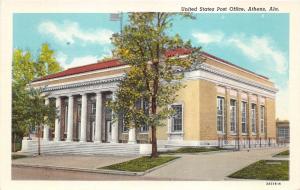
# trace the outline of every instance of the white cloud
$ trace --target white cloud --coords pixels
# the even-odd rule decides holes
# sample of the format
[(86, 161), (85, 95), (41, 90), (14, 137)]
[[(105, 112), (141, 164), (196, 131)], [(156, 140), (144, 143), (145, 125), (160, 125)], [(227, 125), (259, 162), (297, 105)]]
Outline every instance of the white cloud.
[(60, 64), (61, 66), (65, 67), (67, 58), (68, 58), (68, 56), (62, 52), (58, 52), (56, 55), (56, 59)]
[(191, 35), (199, 41), (199, 43), (205, 44), (216, 43), (221, 42), (223, 40), (224, 36), (225, 35), (221, 32), (219, 31), (216, 31), (208, 33), (200, 32), (195, 32)]
[(100, 57), (89, 55), (88, 56), (78, 57), (73, 58), (72, 62), (70, 64), (66, 65), (66, 68), (70, 68), (74, 67), (81, 66), (94, 63), (98, 63), (96, 62), (100, 59), (98, 58)]
[(275, 68), (275, 71), (281, 74), (286, 72), (287, 70), (287, 64), (288, 64), (285, 56), (283, 52), (279, 51), (277, 48), (272, 45), (273, 43), (271, 39), (267, 37), (260, 37), (256, 36), (246, 37), (243, 35), (241, 36), (236, 36), (230, 37), (227, 41), (228, 45), (232, 45), (241, 50), (243, 54), (250, 58), (260, 62), (262, 64), (269, 64), (270, 66)]
[(99, 60), (109, 57), (112, 57), (112, 51), (111, 47), (105, 46), (104, 46), (102, 50), (102, 54), (99, 58)]
[(283, 88), (280, 88), (279, 91), (276, 96), (276, 118), (280, 118), (278, 119), (283, 120), (289, 119), (289, 92), (287, 87)]
[(84, 42), (85, 43), (108, 44), (113, 33), (113, 31), (106, 29), (92, 28), (94, 29), (82, 29), (77, 22), (73, 22), (65, 21), (61, 24), (55, 23), (51, 21), (46, 21), (41, 23), (38, 27), (39, 32), (43, 34), (51, 35), (58, 41), (64, 43), (75, 43), (78, 39), (84, 46)]
[(197, 39), (200, 44), (206, 45), (213, 44), (230, 46), (239, 50), (246, 56), (251, 59), (260, 64), (268, 64), (268, 67), (280, 74), (287, 72), (288, 62), (285, 53), (281, 51), (276, 47), (275, 47), (272, 39), (268, 37), (264, 36), (259, 36), (251, 35), (253, 36), (248, 36), (244, 34), (236, 35), (232, 35), (226, 36), (223, 32), (219, 31), (215, 31), (211, 32), (195, 32), (191, 35)]

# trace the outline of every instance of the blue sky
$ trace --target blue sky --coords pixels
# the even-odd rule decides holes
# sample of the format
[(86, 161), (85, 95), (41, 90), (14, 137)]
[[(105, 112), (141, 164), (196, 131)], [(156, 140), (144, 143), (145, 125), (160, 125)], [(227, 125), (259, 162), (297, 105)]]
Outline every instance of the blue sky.
[[(207, 52), (250, 70), (268, 77), (274, 82), (279, 89), (277, 96), (277, 116), (284, 119), (287, 118), (288, 81), (289, 33), (289, 14), (257, 14), (197, 14), (197, 19), (193, 20), (188, 20), (175, 17), (170, 34), (179, 34), (186, 40), (191, 39), (193, 46), (200, 46)], [(92, 63), (102, 58), (111, 54), (112, 46), (109, 39), (111, 34), (120, 30), (119, 23), (110, 21), (109, 14), (94, 14), (90, 13), (72, 14), (34, 14), (20, 13), (14, 14), (13, 21), (13, 47), (32, 51), (35, 55), (43, 42), (48, 42), (56, 52), (56, 57), (65, 68)]]

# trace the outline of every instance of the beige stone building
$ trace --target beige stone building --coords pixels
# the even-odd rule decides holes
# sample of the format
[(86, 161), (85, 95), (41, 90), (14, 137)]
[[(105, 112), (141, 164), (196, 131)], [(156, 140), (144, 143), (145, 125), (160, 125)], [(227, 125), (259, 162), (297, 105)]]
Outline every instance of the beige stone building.
[[(205, 61), (196, 67), (185, 73), (183, 82), (187, 86), (178, 92), (178, 98), (174, 104), (170, 105), (177, 113), (165, 122), (165, 126), (158, 129), (157, 133), (159, 146), (231, 146), (250, 147), (263, 145), (276, 142), (275, 103), (276, 89), (273, 82), (265, 77), (221, 59), (207, 53), (202, 53)], [(32, 86), (37, 87), (44, 87), (44, 92), (49, 95), (45, 103), (54, 102), (59, 110), (60, 117), (55, 120), (55, 129), (50, 131), (48, 126), (44, 126), (44, 141), (45, 147), (56, 143), (72, 145), (88, 144), (85, 146), (106, 146), (103, 144), (141, 145), (149, 143), (151, 135), (149, 127), (145, 126), (137, 129), (124, 126), (121, 118), (116, 122), (112, 122), (112, 111), (105, 106), (107, 101), (114, 98), (114, 94), (118, 88), (118, 84), (124, 75), (124, 70), (130, 69), (128, 65), (122, 64), (120, 60), (110, 60), (73, 68), (33, 81)], [(168, 56), (184, 55), (189, 52), (182, 50), (170, 51)], [(23, 151), (29, 150), (32, 142), (26, 141)], [(144, 148), (139, 146), (139, 150)]]

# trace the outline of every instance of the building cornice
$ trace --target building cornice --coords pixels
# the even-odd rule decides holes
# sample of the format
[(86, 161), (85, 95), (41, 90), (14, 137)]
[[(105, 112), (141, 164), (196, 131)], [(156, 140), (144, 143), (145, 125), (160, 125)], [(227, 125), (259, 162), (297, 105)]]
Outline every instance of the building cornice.
[(247, 91), (256, 93), (265, 96), (271, 97), (275, 97), (275, 95), (278, 90), (276, 88), (264, 85), (255, 81), (250, 79), (246, 79), (243, 77), (235, 75), (232, 73), (227, 72), (223, 70), (207, 64), (206, 63), (202, 63), (195, 66), (190, 71), (185, 73), (185, 80), (201, 80), (199, 79), (210, 81), (216, 83), (217, 85), (226, 86), (239, 90)]
[(122, 65), (120, 66), (108, 68), (103, 69), (94, 71), (90, 71), (82, 73), (75, 74), (61, 77), (54, 78), (48, 79), (37, 81), (33, 81), (32, 84), (37, 85), (49, 82), (59, 81), (60, 80), (73, 78), (77, 77), (86, 76), (88, 75), (101, 73), (106, 72), (112, 71), (125, 69), (131, 67), (128, 65)]
[(200, 69), (206, 71), (207, 71), (216, 75), (221, 76), (225, 78), (226, 78), (248, 85), (268, 91), (272, 93), (274, 93), (278, 92), (278, 89), (267, 86), (259, 83), (255, 81), (250, 79), (246, 79), (244, 78), (233, 74), (225, 71), (213, 66), (203, 63), (201, 64), (200, 65)]
[[(209, 80), (217, 83), (218, 84), (229, 84), (229, 86), (236, 87), (238, 89), (237, 85), (231, 84), (233, 83), (229, 81), (234, 81), (243, 85), (245, 90), (249, 86), (263, 91), (270, 95), (274, 96), (278, 90), (276, 88), (267, 86), (259, 83), (253, 80), (247, 79), (244, 78), (225, 71), (205, 63), (201, 63), (186, 72), (185, 80), (193, 80), (198, 79)], [(69, 84), (65, 84), (57, 86), (51, 86), (53, 87), (46, 86), (43, 92), (50, 92), (62, 90), (72, 89), (84, 87), (89, 86), (95, 86), (99, 85), (120, 82), (124, 78), (125, 74), (120, 76), (108, 77), (104, 79), (101, 79), (89, 81), (83, 81)], [(227, 79), (227, 83), (223, 80), (223, 79)], [(209, 76), (204, 73), (209, 73)]]
[(79, 88), (81, 87), (97, 85), (101, 84), (117, 82), (121, 81), (124, 77), (124, 75), (122, 76), (112, 78), (96, 80), (81, 82), (72, 84), (68, 84), (59, 86), (49, 87), (46, 86), (43, 92), (48, 92), (60, 90), (75, 88)]

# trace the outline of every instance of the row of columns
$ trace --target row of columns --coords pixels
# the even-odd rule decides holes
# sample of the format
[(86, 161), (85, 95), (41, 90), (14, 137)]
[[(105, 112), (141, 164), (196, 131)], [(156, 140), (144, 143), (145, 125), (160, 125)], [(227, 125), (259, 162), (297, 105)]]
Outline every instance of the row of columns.
[[(96, 93), (96, 97), (95, 132), (95, 138), (94, 143), (102, 143), (101, 137), (102, 119), (102, 91)], [(81, 115), (80, 138), (80, 142), (86, 142), (87, 116), (87, 93), (81, 94), (82, 98)], [(68, 96), (68, 100), (67, 133), (67, 137), (66, 141), (70, 142), (73, 141), (73, 109), (74, 99), (73, 95)], [(55, 130), (54, 141), (59, 141), (61, 140), (60, 136), (61, 132), (60, 118), (61, 114), (61, 97), (56, 97), (56, 108), (58, 111), (58, 116), (55, 120)], [(118, 127), (118, 120), (116, 120), (112, 123), (111, 136), (111, 143), (118, 143), (119, 139), (118, 138), (119, 134)], [(136, 135), (135, 128), (130, 128), (128, 133), (129, 137), (127, 142), (131, 144), (136, 144)], [(43, 140), (49, 140), (49, 126), (45, 125), (44, 128), (44, 135)], [(44, 104), (49, 104), (49, 100), (47, 97)], [(113, 92), (113, 102), (115, 99), (115, 92)]]

